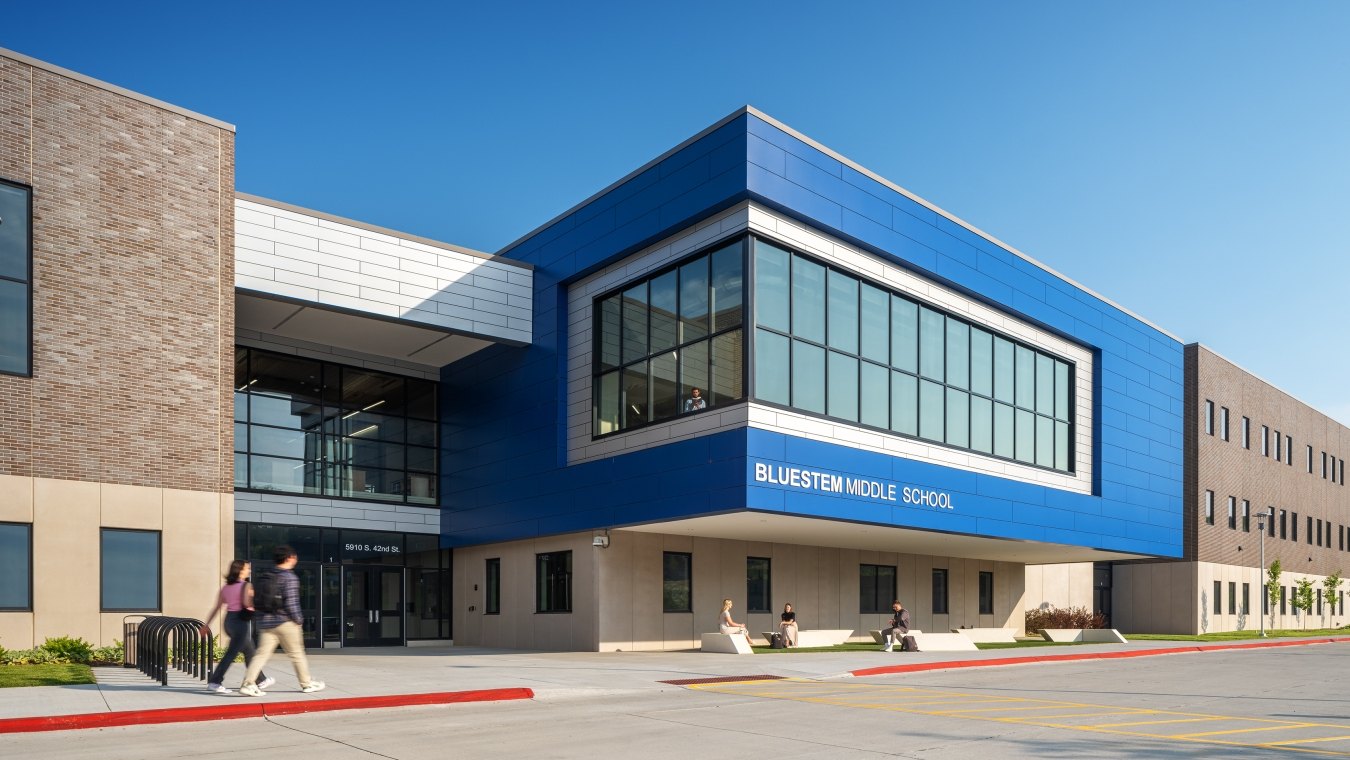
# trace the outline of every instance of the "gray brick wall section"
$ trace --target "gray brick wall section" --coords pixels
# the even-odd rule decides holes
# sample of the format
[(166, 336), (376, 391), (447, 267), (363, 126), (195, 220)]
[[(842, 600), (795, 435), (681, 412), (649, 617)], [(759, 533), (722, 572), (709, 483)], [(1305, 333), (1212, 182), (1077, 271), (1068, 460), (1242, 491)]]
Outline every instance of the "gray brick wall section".
[[(1350, 569), (1350, 487), (1321, 476), (1322, 452), (1338, 460), (1350, 456), (1350, 429), (1242, 369), (1205, 347), (1194, 343), (1185, 348), (1187, 377), (1186, 426), (1187, 558), (1207, 562), (1250, 567), (1258, 567), (1260, 535), (1256, 532), (1256, 512), (1274, 506), (1277, 521), (1280, 509), (1298, 515), (1298, 541), (1277, 536), (1265, 539), (1266, 565), (1278, 558), (1285, 571), (1322, 576)], [(1285, 442), (1281, 443), (1282, 460), (1275, 460), (1274, 432), (1292, 438), (1293, 456), (1289, 465)], [(1206, 489), (1215, 493), (1215, 524), (1206, 524), (1203, 506)], [(1215, 413), (1214, 435), (1205, 432), (1205, 401), (1213, 401)], [(1253, 514), (1250, 533), (1242, 530), (1242, 500), (1249, 500)], [(1251, 448), (1242, 448), (1241, 417), (1251, 418)], [(1229, 496), (1235, 498), (1238, 517), (1236, 530), (1228, 526), (1227, 505)], [(1222, 407), (1229, 409), (1229, 440), (1223, 440), (1219, 421)], [(1271, 429), (1270, 456), (1261, 453), (1261, 426)], [(1306, 446), (1313, 447), (1314, 472), (1306, 471)], [(1317, 545), (1317, 523), (1323, 521), (1323, 545)], [(1312, 543), (1309, 543), (1308, 518), (1313, 518)]]

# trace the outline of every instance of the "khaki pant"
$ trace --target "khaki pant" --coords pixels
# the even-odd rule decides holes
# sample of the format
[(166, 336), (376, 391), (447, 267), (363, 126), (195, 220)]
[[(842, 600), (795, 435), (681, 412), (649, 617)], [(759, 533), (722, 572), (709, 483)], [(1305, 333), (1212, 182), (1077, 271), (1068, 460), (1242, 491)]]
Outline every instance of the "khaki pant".
[(259, 629), (259, 644), (256, 653), (248, 667), (242, 685), (255, 685), (257, 677), (279, 644), (289, 657), (300, 685), (303, 688), (311, 683), (303, 642), (303, 634), (300, 625), (287, 621), (274, 628)]

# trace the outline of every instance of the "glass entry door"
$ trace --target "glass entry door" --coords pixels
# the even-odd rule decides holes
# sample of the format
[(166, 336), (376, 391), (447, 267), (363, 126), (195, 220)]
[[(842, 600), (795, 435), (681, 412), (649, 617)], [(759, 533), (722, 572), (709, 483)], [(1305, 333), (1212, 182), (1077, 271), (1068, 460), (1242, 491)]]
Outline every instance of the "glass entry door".
[(403, 641), (403, 569), (399, 568), (343, 565), (343, 646), (401, 645)]

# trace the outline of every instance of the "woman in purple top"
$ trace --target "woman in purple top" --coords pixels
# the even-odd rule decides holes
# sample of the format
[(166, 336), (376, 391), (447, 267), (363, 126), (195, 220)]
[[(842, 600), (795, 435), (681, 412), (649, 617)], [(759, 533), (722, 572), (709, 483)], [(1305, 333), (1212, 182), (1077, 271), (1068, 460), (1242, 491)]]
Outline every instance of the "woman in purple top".
[[(252, 660), (255, 650), (252, 633), (253, 591), (249, 579), (251, 572), (251, 563), (237, 559), (232, 562), (224, 584), (219, 591), (215, 604), (204, 619), (209, 620), (217, 613), (222, 604), (226, 607), (226, 614), (223, 628), (230, 641), (224, 655), (209, 676), (207, 688), (213, 692), (227, 694), (233, 691), (223, 686), (224, 675), (237, 656), (242, 652), (246, 664)], [(258, 688), (265, 688), (275, 683), (274, 679), (261, 675)], [(209, 632), (209, 628), (203, 626), (204, 631)]]

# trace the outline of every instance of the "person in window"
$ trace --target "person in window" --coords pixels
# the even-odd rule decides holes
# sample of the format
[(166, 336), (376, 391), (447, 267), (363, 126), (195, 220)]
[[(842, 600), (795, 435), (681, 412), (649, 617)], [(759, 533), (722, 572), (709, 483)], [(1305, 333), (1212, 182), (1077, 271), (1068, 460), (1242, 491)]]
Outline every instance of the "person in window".
[(745, 625), (736, 622), (732, 619), (730, 611), (733, 605), (732, 599), (724, 599), (722, 605), (722, 610), (719, 617), (719, 631), (724, 634), (734, 635), (737, 634), (745, 636), (748, 646), (750, 643), (748, 631)]
[(780, 626), (781, 632), (787, 641), (787, 646), (791, 647), (795, 647), (797, 643), (798, 626), (796, 621), (795, 612), (791, 603), (785, 603), (783, 611), (781, 615)]
[(691, 389), (690, 396), (686, 401), (684, 407), (684, 412), (700, 411), (707, 408), (706, 400), (701, 394), (701, 390), (696, 387)]
[(883, 631), (885, 643), (881, 651), (891, 652), (894, 644), (908, 632), (910, 625), (910, 616), (899, 600), (895, 600), (892, 605), (893, 615), (888, 628)]

